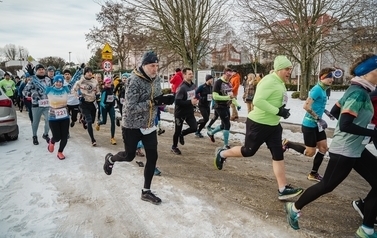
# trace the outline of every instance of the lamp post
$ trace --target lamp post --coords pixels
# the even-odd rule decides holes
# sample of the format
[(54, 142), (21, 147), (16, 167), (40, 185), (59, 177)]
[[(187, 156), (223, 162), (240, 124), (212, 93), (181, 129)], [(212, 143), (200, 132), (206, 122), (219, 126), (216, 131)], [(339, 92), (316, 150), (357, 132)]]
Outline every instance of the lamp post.
[(71, 62), (71, 52), (69, 52), (69, 65)]

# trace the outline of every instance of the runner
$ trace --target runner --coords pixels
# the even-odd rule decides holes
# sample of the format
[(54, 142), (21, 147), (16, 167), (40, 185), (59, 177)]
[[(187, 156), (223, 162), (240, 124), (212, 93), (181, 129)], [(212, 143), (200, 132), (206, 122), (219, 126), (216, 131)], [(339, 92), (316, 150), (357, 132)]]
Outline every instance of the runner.
[(99, 131), (101, 125), (105, 125), (107, 121), (107, 114), (109, 114), (111, 126), (110, 127), (110, 131), (111, 135), (110, 142), (112, 145), (116, 145), (116, 141), (114, 137), (115, 133), (115, 100), (112, 87), (112, 83), (111, 78), (105, 78), (104, 81), (104, 86), (102, 90), (100, 98), (101, 98), (100, 105), (99, 103), (100, 111), (100, 112), (102, 119), (96, 123), (96, 130)]
[(241, 108), (236, 100), (236, 96), (233, 95), (233, 91), (231, 83), (229, 81), (233, 74), (233, 70), (229, 68), (226, 68), (221, 78), (214, 83), (213, 91), (212, 95), (214, 102), (214, 108), (222, 123), (216, 127), (212, 130), (208, 130), (207, 134), (212, 142), (216, 142), (214, 136), (217, 132), (223, 131), (223, 138), (224, 144), (223, 148), (228, 149), (230, 148), (229, 143), (229, 137), (231, 124), (230, 121), (230, 105), (234, 103), (239, 111)]
[[(319, 168), (328, 149), (327, 144), (327, 137), (325, 131), (327, 124), (323, 119), (323, 115), (326, 110), (325, 107), (327, 103), (326, 89), (331, 86), (334, 79), (333, 74), (334, 68), (325, 68), (320, 71), (319, 82), (310, 90), (309, 95), (303, 107), (306, 111), (306, 113), (303, 119), (301, 130), (302, 130), (305, 145), (296, 142), (292, 142), (287, 139), (283, 139), (283, 150), (285, 151), (290, 148), (291, 148), (304, 155), (310, 157), (314, 156), (313, 164), (311, 172), (308, 174), (307, 179), (313, 181), (321, 181), (322, 177), (318, 172)], [(330, 117), (333, 121), (336, 118)]]
[(92, 77), (93, 70), (89, 67), (85, 67), (83, 71), (83, 75), (79, 81), (74, 85), (73, 90), (79, 98), (80, 102), (80, 110), (84, 117), (88, 133), (90, 137), (92, 146), (97, 146), (96, 141), (94, 137), (92, 124), (93, 124), (96, 117), (96, 100), (100, 95), (100, 91), (99, 86), (97, 80)]
[(355, 237), (377, 237), (377, 233), (374, 230), (374, 224), (377, 214), (377, 177), (376, 173), (377, 163), (376, 157), (364, 147), (370, 142), (370, 137), (376, 137), (377, 133), (374, 125), (370, 123), (373, 116), (373, 106), (369, 95), (370, 91), (374, 91), (377, 83), (377, 55), (371, 54), (365, 54), (354, 61), (349, 73), (355, 77), (350, 80), (351, 84), (346, 91), (341, 99), (339, 99), (330, 112), (338, 120), (329, 150), (330, 158), (323, 179), (319, 182), (307, 189), (296, 202), (287, 202), (284, 207), (287, 214), (287, 219), (291, 227), (296, 230), (299, 229), (298, 220), (300, 216), (300, 212), (304, 207), (323, 195), (331, 192), (348, 176), (353, 169), (366, 181), (371, 188), (367, 196), (364, 200), (364, 216), (362, 225), (357, 229)]
[(33, 121), (32, 122), (33, 144), (38, 146), (39, 142), (37, 138), (37, 133), (41, 117), (43, 115), (45, 122), (44, 128), (44, 132), (42, 138), (46, 140), (47, 143), (49, 143), (50, 139), (48, 135), (49, 129), (49, 123), (48, 119), (49, 111), (49, 104), (47, 96), (45, 91), (47, 87), (51, 86), (51, 80), (45, 74), (45, 69), (42, 64), (38, 64), (33, 68), (31, 64), (26, 65), (26, 70), (31, 77), (32, 78), (28, 84), (27, 83), (24, 89), (24, 93), (25, 97), (31, 97)]
[(67, 103), (68, 97), (70, 90), (68, 86), (63, 86), (65, 80), (63, 75), (55, 75), (53, 80), (54, 84), (53, 87), (47, 87), (46, 92), (49, 102), (49, 115), (48, 119), (50, 128), (52, 132), (52, 137), (47, 148), (50, 153), (54, 152), (55, 143), (60, 141), (59, 147), (57, 155), (58, 159), (64, 160), (65, 158), (63, 151), (67, 143), (69, 131), (69, 124), (70, 120), (69, 115), (67, 108)]
[[(280, 123), (281, 116), (286, 119), (290, 116), (289, 109), (285, 108), (288, 98), (286, 91), (285, 83), (290, 77), (292, 69), (292, 63), (284, 56), (277, 56), (274, 61), (274, 72), (264, 77), (259, 83), (253, 100), (254, 108), (248, 115), (246, 126), (246, 131), (245, 142), (243, 146), (236, 146), (230, 149), (217, 148), (214, 164), (217, 169), (221, 170), (226, 159), (234, 157), (251, 157), (257, 152), (262, 144), (266, 143), (272, 155), (272, 163), (273, 169), (278, 185), (278, 200), (285, 200), (297, 196), (303, 192), (303, 188), (294, 188), (286, 183), (284, 156), (281, 144), (282, 138), (282, 127)], [(231, 98), (228, 95), (228, 100)], [(220, 96), (224, 98), (227, 96)]]
[[(171, 148), (172, 152), (177, 155), (181, 155), (181, 152), (178, 147), (178, 140), (181, 145), (185, 144), (184, 140), (184, 136), (196, 132), (197, 128), (197, 123), (194, 114), (194, 105), (198, 104), (198, 99), (196, 98), (195, 91), (196, 86), (192, 81), (193, 77), (194, 77), (192, 69), (188, 68), (184, 68), (182, 71), (184, 79), (181, 84), (176, 91), (175, 100), (174, 119), (175, 117), (175, 131), (173, 137), (173, 144)], [(189, 128), (182, 130), (184, 121), (189, 125)]]
[(203, 136), (201, 133), (201, 131), (209, 120), (210, 112), (210, 106), (212, 99), (212, 94), (213, 76), (211, 75), (206, 75), (205, 78), (206, 82), (197, 88), (195, 93), (197, 98), (199, 98), (199, 109), (201, 114), (203, 118), (198, 121), (198, 128), (195, 134), (197, 138), (203, 138)]

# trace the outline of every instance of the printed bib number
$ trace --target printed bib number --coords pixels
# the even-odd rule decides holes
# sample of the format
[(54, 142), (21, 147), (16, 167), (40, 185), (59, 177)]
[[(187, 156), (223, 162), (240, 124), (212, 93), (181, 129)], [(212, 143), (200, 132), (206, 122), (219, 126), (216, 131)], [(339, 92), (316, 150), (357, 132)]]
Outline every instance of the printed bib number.
[(140, 130), (143, 135), (147, 135), (151, 133), (152, 133), (152, 132), (157, 130), (157, 127), (155, 126), (148, 128), (140, 128)]
[[(365, 145), (369, 144), (371, 137), (369, 136), (365, 136), (364, 139), (361, 144)], [(375, 125), (373, 124), (368, 124), (367, 127), (367, 129), (371, 129), (371, 130), (375, 128)]]
[(120, 102), (123, 106), (125, 103), (125, 99), (124, 98), (120, 98)]
[(113, 102), (114, 100), (114, 95), (107, 95), (106, 102)]
[(53, 109), (53, 113), (56, 119), (60, 119), (64, 118), (68, 116), (68, 113), (66, 108), (61, 108), (59, 109)]
[(191, 99), (195, 98), (195, 90), (190, 90), (192, 91), (188, 91), (187, 94), (187, 100), (191, 100)]
[(212, 99), (212, 94), (207, 94), (207, 101), (211, 101)]
[(39, 107), (48, 107), (49, 106), (49, 102), (48, 99), (40, 99), (38, 102)]

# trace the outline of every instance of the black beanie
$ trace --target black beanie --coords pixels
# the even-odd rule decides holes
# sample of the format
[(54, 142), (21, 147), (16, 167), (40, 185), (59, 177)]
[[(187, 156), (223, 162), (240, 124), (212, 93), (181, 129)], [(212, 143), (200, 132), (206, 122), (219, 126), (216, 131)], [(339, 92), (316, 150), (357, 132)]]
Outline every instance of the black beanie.
[(45, 69), (45, 67), (41, 64), (37, 64), (35, 67), (35, 71), (36, 71), (41, 68)]
[(93, 74), (93, 72), (92, 68), (88, 67), (85, 67), (84, 70), (83, 74), (85, 75), (87, 72), (92, 72)]
[(153, 63), (158, 63), (159, 61), (157, 55), (152, 51), (148, 51), (143, 55), (141, 64), (142, 66), (145, 65)]
[(206, 82), (207, 81), (211, 79), (213, 79), (213, 77), (214, 76), (210, 75), (207, 74), (205, 78)]

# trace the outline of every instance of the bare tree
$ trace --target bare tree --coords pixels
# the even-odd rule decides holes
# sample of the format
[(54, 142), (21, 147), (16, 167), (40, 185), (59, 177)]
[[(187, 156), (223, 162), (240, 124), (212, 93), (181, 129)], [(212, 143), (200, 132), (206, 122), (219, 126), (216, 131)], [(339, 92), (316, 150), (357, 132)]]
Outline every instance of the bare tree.
[(25, 47), (21, 46), (17, 46), (13, 44), (9, 44), (5, 45), (2, 51), (4, 56), (6, 60), (20, 60), (27, 59), (28, 57), (29, 52), (28, 51)]
[(96, 20), (100, 23), (100, 27), (93, 27), (89, 33), (85, 34), (86, 41), (89, 42), (88, 46), (94, 49), (101, 48), (107, 43), (109, 43), (120, 62), (120, 66), (123, 70), (123, 65), (131, 49), (131, 45), (137, 42), (136, 37), (138, 35), (140, 27), (136, 20), (140, 14), (134, 7), (127, 7), (121, 3), (117, 3), (110, 1), (106, 1), (102, 6), (100, 12), (96, 14)]
[(43, 64), (45, 67), (52, 66), (56, 68), (62, 70), (64, 65), (66, 65), (66, 63), (64, 59), (60, 57), (56, 57), (48, 56), (50, 57), (46, 57), (39, 59), (39, 63)]
[(191, 67), (195, 72), (201, 59), (211, 52), (213, 44), (217, 39), (217, 34), (224, 29), (223, 27), (227, 17), (227, 0), (203, 0), (199, 1), (189, 0), (145, 0), (141, 1), (133, 0), (121, 0), (128, 5), (137, 8), (142, 12), (141, 21), (144, 27), (155, 33), (155, 37), (152, 39), (157, 46), (157, 50), (160, 48), (170, 49), (180, 56), (184, 64)]
[(285, 54), (299, 64), (302, 72), (300, 94), (300, 98), (306, 98), (310, 87), (309, 82), (313, 75), (312, 68), (315, 59), (320, 53), (338, 47), (345, 40), (350, 37), (351, 32), (341, 30), (344, 25), (359, 18), (358, 12), (360, 8), (358, 4), (361, 0), (348, 1), (344, 0), (314, 0), (310, 1), (296, 0), (256, 0), (252, 1), (246, 0), (236, 0), (239, 4), (242, 17), (245, 23), (249, 24), (250, 30), (259, 32), (258, 36), (264, 36), (264, 41), (275, 47), (270, 50), (272, 54)]

